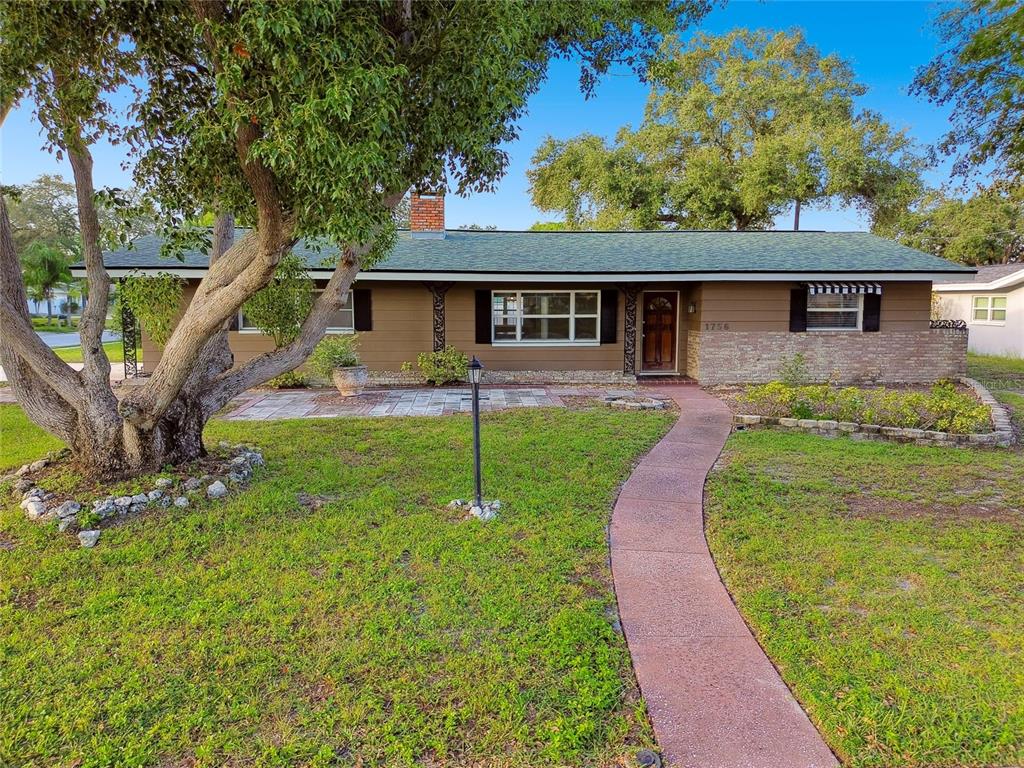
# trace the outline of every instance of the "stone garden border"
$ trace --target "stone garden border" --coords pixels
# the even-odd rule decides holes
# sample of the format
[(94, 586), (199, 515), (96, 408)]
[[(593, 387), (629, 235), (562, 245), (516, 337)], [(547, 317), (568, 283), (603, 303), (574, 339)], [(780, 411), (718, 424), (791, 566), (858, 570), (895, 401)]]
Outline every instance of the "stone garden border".
[(847, 435), (854, 440), (876, 440), (942, 447), (965, 446), (1011, 447), (1015, 441), (1008, 409), (997, 401), (985, 387), (973, 379), (962, 377), (959, 381), (973, 389), (981, 402), (989, 407), (993, 426), (993, 432), (962, 434), (912, 428), (905, 428), (829, 420), (801, 419), (786, 417), (771, 417), (749, 414), (734, 414), (733, 419), (734, 430), (740, 430), (758, 426), (781, 427), (789, 431), (796, 431), (832, 437)]

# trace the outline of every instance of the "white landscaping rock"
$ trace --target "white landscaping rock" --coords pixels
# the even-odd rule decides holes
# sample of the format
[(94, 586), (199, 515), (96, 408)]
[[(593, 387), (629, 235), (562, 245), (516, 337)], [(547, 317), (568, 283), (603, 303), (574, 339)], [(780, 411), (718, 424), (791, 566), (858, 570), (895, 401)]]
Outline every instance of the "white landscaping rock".
[(115, 499), (114, 501), (114, 505), (119, 508), (124, 509), (128, 508), (132, 503), (132, 497), (128, 496), (123, 496)]
[(131, 497), (131, 505), (144, 505), (148, 503), (150, 499), (147, 495), (143, 493), (139, 493)]
[(160, 478), (155, 481), (156, 487), (160, 489), (166, 489), (170, 488), (173, 484), (173, 480), (166, 478)]
[(55, 516), (60, 519), (70, 518), (76, 516), (81, 509), (81, 504), (73, 500), (69, 500), (57, 507), (54, 511)]
[(36, 472), (41, 470), (46, 467), (50, 462), (46, 459), (41, 459), (34, 462), (29, 465), (29, 471)]
[(184, 496), (180, 496), (174, 499), (174, 506), (181, 508), (187, 508), (189, 505), (189, 499)]
[(86, 530), (78, 533), (78, 538), (82, 547), (85, 548), (91, 548), (95, 546), (100, 538), (101, 532), (100, 530)]
[(22, 507), (25, 511), (27, 517), (31, 520), (35, 520), (39, 519), (45, 515), (46, 511), (45, 505), (42, 501), (32, 498), (34, 499), (28, 499), (22, 502)]
[(155, 489), (148, 492), (147, 496), (150, 501), (155, 501), (159, 499), (163, 496), (163, 491), (159, 489)]
[(212, 499), (221, 498), (228, 494), (228, 489), (222, 481), (218, 480), (208, 486), (206, 493), (208, 497)]

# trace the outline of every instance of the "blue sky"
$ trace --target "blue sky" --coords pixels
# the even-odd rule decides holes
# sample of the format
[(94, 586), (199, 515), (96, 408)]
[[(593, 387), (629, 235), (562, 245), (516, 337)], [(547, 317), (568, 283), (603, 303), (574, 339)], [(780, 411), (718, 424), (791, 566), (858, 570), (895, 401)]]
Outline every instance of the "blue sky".
[[(701, 30), (719, 34), (738, 27), (778, 29), (803, 28), (809, 42), (826, 54), (835, 52), (851, 62), (859, 80), (870, 88), (860, 105), (878, 111), (895, 127), (906, 127), (920, 144), (934, 143), (948, 126), (948, 113), (906, 93), (916, 69), (931, 60), (939, 48), (929, 24), (939, 10), (934, 3), (877, 1), (873, 2), (791, 2), (783, 0), (735, 1), (715, 10), (701, 23)], [(536, 221), (554, 218), (540, 213), (531, 205), (525, 173), (533, 152), (547, 134), (566, 139), (587, 131), (612, 138), (622, 124), (640, 122), (648, 89), (632, 75), (618, 74), (606, 77), (590, 100), (584, 100), (578, 89), (578, 69), (569, 62), (557, 62), (550, 70), (548, 81), (530, 102), (528, 114), (520, 125), (520, 138), (508, 147), (511, 161), (508, 172), (495, 193), (462, 198), (451, 196), (447, 199), (447, 221), (450, 228), (472, 223), (522, 230)], [(43, 173), (59, 173), (70, 178), (70, 167), (43, 151), (30, 106), (23, 105), (9, 115), (0, 135), (0, 160), (4, 184), (22, 184)], [(801, 228), (837, 230), (867, 229), (867, 223), (853, 210), (803, 210)], [(117, 148), (101, 144), (94, 149), (96, 186), (129, 186), (129, 173), (121, 168), (123, 157)], [(929, 173), (929, 181), (939, 185), (948, 179), (948, 164)], [(781, 229), (792, 226), (789, 214), (776, 222)]]

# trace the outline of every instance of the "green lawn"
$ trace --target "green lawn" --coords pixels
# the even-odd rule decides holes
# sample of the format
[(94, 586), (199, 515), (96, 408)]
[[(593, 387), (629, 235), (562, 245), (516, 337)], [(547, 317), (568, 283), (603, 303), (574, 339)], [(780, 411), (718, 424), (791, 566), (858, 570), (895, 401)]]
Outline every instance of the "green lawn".
[[(153, 513), (106, 531), (96, 550), (78, 549), (73, 539), (28, 522), (9, 501), (0, 513), (0, 766), (466, 766), (617, 765), (653, 739), (634, 683), (624, 640), (611, 626), (613, 606), (604, 530), (616, 490), (635, 460), (669, 427), (672, 415), (654, 412), (622, 413), (600, 408), (591, 410), (529, 409), (484, 415), (485, 490), (506, 502), (499, 519), (487, 524), (462, 520), (444, 504), (471, 491), (470, 422), (467, 417), (327, 420), (210, 424), (207, 439), (246, 440), (261, 447), (270, 465), (249, 490), (224, 503)], [(0, 406), (4, 428), (0, 464), (13, 465), (50, 447), (10, 406)], [(299, 493), (322, 496), (323, 506), (300, 504)]]
[(968, 353), (968, 375), (984, 384), (999, 401), (1011, 407), (1015, 422), (1024, 431), (1024, 358), (1016, 358)]
[[(54, 350), (59, 358), (66, 362), (79, 363), (83, 361), (83, 356), (81, 346), (73, 346), (71, 347), (61, 347)], [(103, 345), (110, 363), (123, 362), (124, 358), (123, 343), (119, 340), (117, 341), (107, 342)]]
[(708, 481), (706, 511), (707, 537), (724, 580), (764, 648), (835, 751), (849, 766), (1017, 766), (1024, 761), (1024, 452), (982, 451), (865, 443), (764, 430), (732, 435), (722, 462)]
[(77, 330), (78, 318), (72, 318), (71, 327), (58, 323), (55, 315), (52, 322), (48, 323), (46, 316), (38, 317), (34, 316), (31, 318), (32, 324), (36, 331), (43, 332), (70, 333)]

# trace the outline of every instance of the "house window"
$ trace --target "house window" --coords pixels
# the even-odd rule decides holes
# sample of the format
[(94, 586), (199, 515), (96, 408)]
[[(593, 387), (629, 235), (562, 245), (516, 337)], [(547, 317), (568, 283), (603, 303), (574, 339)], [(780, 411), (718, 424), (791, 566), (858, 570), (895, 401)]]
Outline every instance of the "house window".
[(537, 344), (599, 344), (600, 295), (598, 291), (494, 291), (492, 295), (492, 339), (494, 343)]
[[(340, 309), (330, 314), (328, 320), (327, 333), (352, 333), (354, 328), (353, 292), (350, 290), (346, 299)], [(259, 329), (246, 317), (244, 311), (240, 309), (238, 319), (238, 327), (240, 332), (247, 333), (260, 333)], [(318, 289), (314, 291), (314, 303), (323, 291)]]
[(824, 293), (808, 294), (807, 311), (807, 331), (861, 330), (862, 326), (863, 306), (863, 296), (858, 294)]
[(1007, 306), (1007, 296), (975, 296), (973, 299), (973, 320), (981, 322), (1005, 323)]

